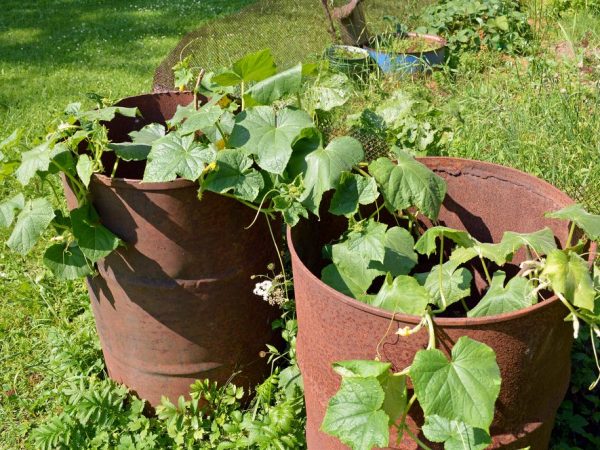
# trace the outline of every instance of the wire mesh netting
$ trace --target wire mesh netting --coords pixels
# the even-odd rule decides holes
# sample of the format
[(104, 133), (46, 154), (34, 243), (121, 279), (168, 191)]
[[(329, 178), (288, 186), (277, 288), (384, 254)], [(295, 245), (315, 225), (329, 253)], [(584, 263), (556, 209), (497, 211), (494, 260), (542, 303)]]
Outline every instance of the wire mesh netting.
[[(285, 68), (321, 55), (325, 47), (332, 41), (320, 0), (257, 0), (237, 13), (216, 20), (186, 35), (160, 65), (156, 71), (154, 79), (154, 90), (168, 90), (173, 88), (174, 82), (172, 67), (184, 57), (191, 56), (193, 65), (213, 70), (226, 66), (248, 53), (266, 48), (270, 48), (279, 67)], [(369, 0), (366, 12), (370, 30), (385, 27), (383, 16), (402, 17), (404, 22), (409, 23), (414, 16), (414, 11), (422, 8), (422, 0), (418, 9), (414, 7), (415, 1), (383, 0)], [(346, 0), (334, 0), (332, 7), (346, 4)]]
[[(325, 50), (332, 40), (321, 0), (256, 0), (236, 13), (212, 21), (186, 35), (163, 61), (155, 72), (153, 87), (155, 91), (173, 90), (174, 86), (173, 66), (185, 57), (191, 57), (191, 65), (196, 68), (203, 68), (212, 71), (228, 66), (248, 53), (269, 47), (279, 68), (284, 69), (298, 63), (322, 58)], [(435, 0), (365, 0), (365, 13), (370, 34), (374, 35), (390, 28), (390, 21), (385, 20), (385, 16), (392, 17), (409, 26), (418, 24), (420, 11)], [(363, 144), (367, 159), (371, 160), (389, 153), (389, 143), (373, 134), (344, 126), (345, 120), (327, 117), (319, 122), (319, 126), (327, 137), (345, 134), (351, 134)], [(559, 186), (577, 201), (584, 203), (592, 211), (600, 214), (600, 186), (580, 185), (573, 185)], [(328, 0), (332, 8), (346, 4), (348, 0)]]

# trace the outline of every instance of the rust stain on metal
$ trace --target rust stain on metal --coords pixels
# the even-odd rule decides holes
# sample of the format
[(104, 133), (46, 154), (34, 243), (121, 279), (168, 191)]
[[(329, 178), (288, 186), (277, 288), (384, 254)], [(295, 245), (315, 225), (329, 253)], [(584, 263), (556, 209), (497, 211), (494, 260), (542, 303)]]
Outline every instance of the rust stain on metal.
[[(396, 371), (410, 365), (416, 351), (427, 346), (427, 333), (424, 329), (409, 338), (402, 338), (394, 334), (397, 329), (418, 324), (418, 317), (390, 313), (370, 306), (341, 294), (320, 281), (318, 276), (323, 265), (320, 255), (320, 247), (338, 236), (345, 224), (326, 216), (320, 221), (304, 221), (292, 230), (288, 229), (288, 243), (291, 251), (299, 328), (297, 347), (298, 358), (304, 382), (308, 421), (307, 438), (309, 450), (334, 450), (347, 448), (336, 439), (319, 431), (328, 402), (339, 388), (340, 378), (330, 369), (333, 362), (350, 359), (373, 359), (379, 341), (389, 328), (390, 320), (394, 323), (379, 350), (383, 359), (390, 362)], [(555, 297), (520, 311), (484, 318), (439, 318), (435, 320), (439, 348), (447, 354), (459, 337), (466, 335), (490, 346), (495, 350), (502, 377), (502, 385), (491, 430), (494, 448), (518, 449), (530, 446), (534, 450), (547, 449), (557, 409), (569, 385), (572, 336), (571, 324), (562, 321), (568, 312)], [(447, 226), (467, 230), (478, 239), (487, 242), (499, 242), (504, 231), (531, 232), (549, 226), (563, 243), (567, 239), (568, 227), (565, 223), (544, 218), (544, 213), (561, 208), (573, 202), (568, 196), (541, 180), (518, 171), (489, 163), (449, 158), (422, 158), (423, 162), (448, 182), (448, 193), (440, 215), (441, 222)], [(422, 411), (414, 407), (408, 419), (409, 426), (415, 429), (422, 424)], [(405, 437), (400, 444), (394, 444), (389, 448), (418, 449), (413, 441)]]
[[(186, 395), (193, 380), (205, 378), (224, 383), (236, 372), (234, 383), (247, 387), (260, 383), (268, 373), (267, 361), (259, 356), (265, 345), (276, 340), (270, 321), (278, 316), (278, 311), (252, 293), (254, 284), (250, 275), (265, 273), (268, 264), (277, 260), (266, 222), (260, 219), (251, 229), (244, 229), (254, 219), (254, 212), (237, 201), (207, 192), (197, 201), (197, 184), (181, 179), (166, 183), (140, 183), (144, 164), (120, 162), (117, 179), (94, 174), (90, 186), (92, 201), (104, 224), (127, 244), (98, 263), (98, 276), (87, 280), (97, 328), (109, 373), (112, 379), (125, 384), (155, 407), (163, 395), (175, 400), (180, 395)], [(128, 133), (152, 122), (164, 122), (174, 114), (178, 105), (187, 105), (194, 99), (191, 93), (162, 93), (126, 98), (118, 105), (140, 108), (142, 118), (118, 117), (107, 125), (113, 142), (128, 141)], [(107, 170), (112, 169), (111, 152), (103, 162)], [(70, 207), (74, 206), (71, 196)]]

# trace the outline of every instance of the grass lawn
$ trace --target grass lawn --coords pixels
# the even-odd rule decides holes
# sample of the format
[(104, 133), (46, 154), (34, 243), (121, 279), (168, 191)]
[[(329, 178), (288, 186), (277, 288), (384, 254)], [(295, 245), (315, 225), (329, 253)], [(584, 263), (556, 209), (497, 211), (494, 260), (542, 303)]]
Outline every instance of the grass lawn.
[[(114, 99), (151, 90), (155, 70), (183, 36), (206, 22), (208, 26), (195, 36), (219, 36), (229, 44), (205, 45), (211, 51), (195, 51), (197, 65), (222, 64), (246, 52), (245, 43), (259, 47), (271, 41), (280, 60), (309, 52), (320, 53), (328, 34), (315, 25), (322, 12), (316, 0), (312, 10), (299, 11), (296, 2), (280, 3), (282, 9), (266, 12), (256, 7), (244, 15), (243, 26), (226, 15), (254, 2), (250, 0), (129, 0), (56, 0), (30, 1), (3, 0), (0, 18), (0, 141), (18, 127), (24, 127), (29, 141), (44, 131), (42, 125), (72, 101), (85, 101), (85, 93), (94, 92)], [(600, 48), (600, 18), (584, 12), (566, 15), (560, 20), (543, 17), (542, 33), (537, 33), (535, 57), (515, 58), (488, 52), (462, 57), (457, 72), (439, 72), (427, 79), (392, 81), (388, 89), (404, 89), (428, 101), (439, 113), (431, 120), (452, 130), (452, 138), (441, 154), (489, 160), (530, 172), (567, 191), (596, 213), (600, 213), (600, 124), (598, 84), (600, 79), (600, 54), (589, 50)], [(0, 450), (33, 447), (28, 437), (31, 430), (60, 412), (56, 400), (64, 372), (60, 366), (79, 367), (83, 373), (97, 373), (103, 364), (83, 282), (59, 282), (41, 264), (41, 249), (24, 258), (16, 255), (3, 244), (0, 248)], [(594, 379), (592, 360), (579, 348), (574, 355), (575, 371), (571, 394), (561, 410), (554, 442), (558, 448), (585, 448), (593, 442), (594, 428), (600, 424), (598, 397), (584, 393), (584, 386)], [(432, 1), (395, 2), (394, 14), (417, 26), (416, 11)], [(351, 104), (362, 108), (381, 97), (379, 84), (356, 96)], [(383, 28), (382, 14), (390, 13), (385, 0), (373, 0), (369, 16)], [(294, 19), (294, 10), (306, 20), (307, 27), (287, 30), (291, 22), (286, 19), (273, 24), (268, 15)], [(564, 60), (553, 49), (560, 40), (573, 48), (572, 56)], [(10, 195), (17, 187), (0, 177), (0, 201)], [(0, 229), (0, 241), (5, 242), (9, 234)]]
[[(114, 98), (150, 91), (155, 69), (183, 35), (211, 19), (234, 11), (247, 4), (250, 0), (185, 0), (174, 2), (162, 0), (139, 0), (123, 1), (65, 0), (24, 1), (9, 0), (3, 2), (0, 17), (0, 137), (4, 138), (15, 128), (24, 126), (30, 139), (44, 131), (44, 123), (73, 101), (86, 101), (85, 94), (91, 91)], [(3, 244), (0, 254), (0, 450), (26, 448), (25, 438), (33, 421), (52, 412), (53, 391), (57, 383), (48, 362), (52, 339), (65, 340), (67, 350), (80, 351), (76, 336), (92, 336), (91, 343), (96, 340), (93, 322), (88, 314), (88, 300), (82, 282), (64, 283), (51, 278), (42, 266), (40, 252), (35, 252), (25, 259), (10, 252)], [(5, 198), (14, 188), (3, 180), (0, 190), (0, 198)], [(5, 242), (8, 234), (0, 230), (0, 241)]]

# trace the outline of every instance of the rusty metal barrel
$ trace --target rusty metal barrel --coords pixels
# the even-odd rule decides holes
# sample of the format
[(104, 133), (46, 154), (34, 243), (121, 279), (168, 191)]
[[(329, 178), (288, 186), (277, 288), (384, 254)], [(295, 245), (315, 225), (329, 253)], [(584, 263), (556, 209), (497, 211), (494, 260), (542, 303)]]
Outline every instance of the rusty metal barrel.
[[(338, 237), (346, 225), (343, 221), (325, 215), (319, 220), (304, 221), (292, 230), (288, 229), (288, 242), (292, 258), (299, 331), (297, 342), (297, 355), (304, 382), (307, 414), (307, 440), (309, 450), (335, 450), (348, 448), (339, 441), (319, 430), (329, 401), (340, 386), (340, 377), (332, 371), (332, 362), (351, 359), (374, 359), (378, 345), (382, 360), (391, 362), (394, 371), (408, 367), (417, 351), (427, 346), (427, 332), (423, 330), (406, 339), (395, 334), (398, 329), (415, 326), (419, 321), (418, 317), (391, 313), (360, 302), (336, 291), (320, 281), (320, 271), (325, 263), (321, 257), (321, 246)], [(570, 355), (572, 343), (572, 326), (564, 320), (568, 313), (567, 309), (554, 297), (522, 310), (496, 316), (478, 318), (450, 317), (435, 319), (438, 348), (448, 355), (455, 342), (462, 336), (468, 336), (495, 349), (502, 378), (502, 384), (491, 429), (493, 448), (547, 450), (557, 410), (567, 390), (570, 377)], [(505, 231), (530, 232), (549, 226), (561, 242), (565, 242), (568, 232), (567, 223), (545, 218), (543, 213), (559, 209), (573, 202), (568, 196), (544, 181), (516, 170), (488, 163), (450, 158), (422, 158), (422, 162), (447, 181), (448, 192), (439, 217), (443, 225), (468, 231), (479, 240), (486, 242), (498, 242)], [(411, 409), (407, 422), (415, 431), (424, 421), (419, 407)], [(406, 436), (398, 445), (394, 436), (390, 440), (391, 448), (416, 449), (418, 445)]]
[[(91, 197), (103, 224), (126, 244), (98, 263), (98, 275), (88, 280), (90, 297), (103, 352), (110, 377), (124, 384), (155, 407), (163, 395), (175, 400), (178, 396), (187, 394), (194, 380), (207, 378), (224, 384), (231, 378), (237, 385), (249, 387), (261, 382), (268, 371), (266, 361), (258, 354), (276, 339), (270, 323), (278, 316), (278, 311), (253, 294), (252, 275), (266, 273), (268, 264), (278, 260), (266, 221), (261, 217), (251, 229), (244, 228), (254, 220), (255, 211), (232, 199), (207, 192), (198, 200), (198, 184), (181, 179), (165, 183), (142, 183), (144, 163), (121, 161), (115, 178), (94, 174), (90, 186)], [(178, 105), (188, 105), (193, 99), (192, 94), (172, 92), (137, 96), (122, 100), (118, 105), (139, 108), (142, 118), (117, 117), (107, 125), (111, 142), (128, 141), (128, 133), (154, 122), (164, 123), (173, 116)], [(112, 168), (111, 153), (107, 153), (104, 162), (106, 168)]]

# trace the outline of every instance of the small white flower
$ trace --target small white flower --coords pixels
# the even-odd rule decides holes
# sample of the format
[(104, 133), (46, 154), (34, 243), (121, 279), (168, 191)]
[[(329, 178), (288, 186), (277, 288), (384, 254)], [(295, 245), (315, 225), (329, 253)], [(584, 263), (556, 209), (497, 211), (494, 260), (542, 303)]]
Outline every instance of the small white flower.
[(263, 297), (264, 300), (268, 300), (269, 294), (269, 292), (272, 287), (272, 281), (268, 280), (267, 280), (257, 283), (256, 284), (254, 289), (253, 292), (255, 295)]

